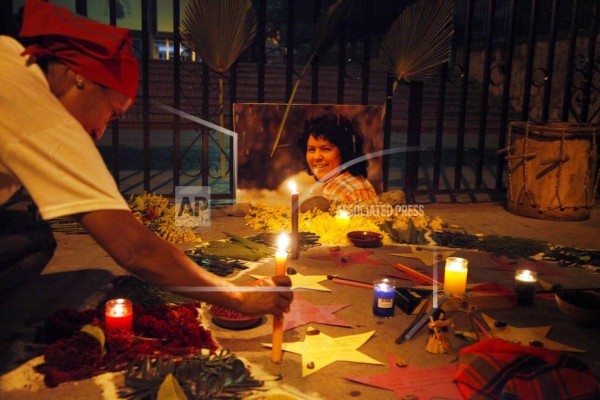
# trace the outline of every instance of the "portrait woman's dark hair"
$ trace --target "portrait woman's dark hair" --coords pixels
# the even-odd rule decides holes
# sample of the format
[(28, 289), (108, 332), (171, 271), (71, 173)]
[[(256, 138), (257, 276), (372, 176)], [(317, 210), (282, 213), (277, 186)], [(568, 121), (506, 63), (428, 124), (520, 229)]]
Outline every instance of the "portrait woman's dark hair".
[[(319, 137), (329, 141), (340, 149), (342, 164), (353, 161), (364, 156), (363, 147), (364, 138), (357, 125), (342, 114), (331, 112), (326, 112), (305, 121), (305, 128), (298, 140), (298, 146), (306, 156), (308, 139), (311, 135), (318, 139)], [(363, 160), (342, 168), (342, 171), (347, 170), (353, 175), (358, 176), (367, 177), (367, 170), (368, 162)], [(310, 176), (313, 174), (304, 157), (303, 162)]]

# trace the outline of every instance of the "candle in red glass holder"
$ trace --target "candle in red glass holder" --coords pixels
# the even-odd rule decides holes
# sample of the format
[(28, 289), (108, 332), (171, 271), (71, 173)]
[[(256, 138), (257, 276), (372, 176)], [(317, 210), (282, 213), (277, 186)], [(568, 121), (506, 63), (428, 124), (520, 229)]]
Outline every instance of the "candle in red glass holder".
[(128, 333), (133, 331), (133, 306), (131, 301), (127, 299), (114, 299), (106, 302), (105, 307), (105, 324), (107, 333), (111, 333), (117, 330), (124, 333)]

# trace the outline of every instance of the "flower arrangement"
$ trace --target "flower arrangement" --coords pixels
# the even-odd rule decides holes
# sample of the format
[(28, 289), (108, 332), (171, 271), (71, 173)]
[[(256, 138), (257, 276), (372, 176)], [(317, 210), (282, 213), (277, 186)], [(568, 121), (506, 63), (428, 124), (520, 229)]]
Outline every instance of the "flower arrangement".
[(135, 217), (144, 225), (169, 242), (178, 244), (192, 242), (199, 240), (193, 230), (188, 228), (183, 228), (176, 225), (175, 220), (176, 212), (175, 207), (170, 204), (168, 199), (160, 195), (151, 193), (144, 193), (141, 195), (131, 195), (129, 201), (129, 205)]
[[(299, 230), (303, 232), (311, 232), (320, 238), (321, 243), (336, 244), (347, 244), (346, 233), (350, 231), (371, 231), (383, 234), (383, 243), (401, 242), (406, 243), (427, 243), (426, 233), (430, 231), (441, 231), (443, 227), (443, 222), (441, 218), (428, 216), (419, 209), (407, 209), (382, 203), (362, 206), (333, 208), (328, 211), (315, 210), (299, 213)], [(270, 206), (260, 203), (255, 203), (250, 205), (245, 217), (246, 224), (258, 232), (274, 232), (289, 231), (291, 227), (291, 209), (282, 205)], [(337, 225), (335, 216), (338, 209), (345, 209), (350, 215), (348, 226), (341, 229), (331, 229)]]
[[(60, 310), (47, 319), (45, 326), (46, 339), (54, 341), (46, 349), (44, 355), (44, 363), (37, 367), (38, 372), (43, 373), (45, 382), (48, 387), (54, 387), (63, 382), (84, 379), (106, 372), (114, 372), (126, 369), (132, 362), (140, 357), (192, 357), (207, 348), (210, 354), (216, 353), (218, 347), (212, 337), (212, 333), (201, 325), (198, 311), (199, 303), (188, 303), (174, 306), (162, 305), (145, 308), (139, 305), (134, 304), (134, 334), (116, 331), (105, 335), (104, 330), (103, 311), (99, 308), (91, 309), (81, 312), (73, 310)], [(89, 331), (99, 333), (93, 335)]]

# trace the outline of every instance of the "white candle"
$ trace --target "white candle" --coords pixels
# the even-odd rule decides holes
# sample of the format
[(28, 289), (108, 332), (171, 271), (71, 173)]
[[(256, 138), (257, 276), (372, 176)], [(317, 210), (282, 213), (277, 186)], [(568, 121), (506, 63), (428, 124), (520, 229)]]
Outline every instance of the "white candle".
[(291, 224), (292, 238), (291, 259), (298, 259), (299, 255), (299, 241), (298, 218), (298, 206), (299, 194), (296, 185), (294, 181), (289, 181), (289, 188), (291, 192), (291, 203), (292, 219)]
[(457, 296), (465, 295), (468, 269), (468, 261), (465, 259), (457, 257), (447, 257), (445, 264), (444, 291), (445, 292), (450, 295)]

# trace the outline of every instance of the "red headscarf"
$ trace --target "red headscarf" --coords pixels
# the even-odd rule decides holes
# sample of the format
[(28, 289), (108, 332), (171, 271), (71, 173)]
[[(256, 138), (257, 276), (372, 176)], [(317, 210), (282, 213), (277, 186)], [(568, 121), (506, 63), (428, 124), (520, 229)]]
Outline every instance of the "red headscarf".
[(23, 24), (20, 37), (39, 37), (38, 43), (27, 47), (22, 55), (35, 55), (39, 57), (53, 56), (57, 58), (74, 71), (87, 79), (112, 89), (134, 100), (137, 92), (139, 71), (138, 62), (131, 49), (131, 39), (130, 30), (100, 23), (80, 16), (74, 15), (66, 9), (41, 0), (27, 0), (25, 6)]

